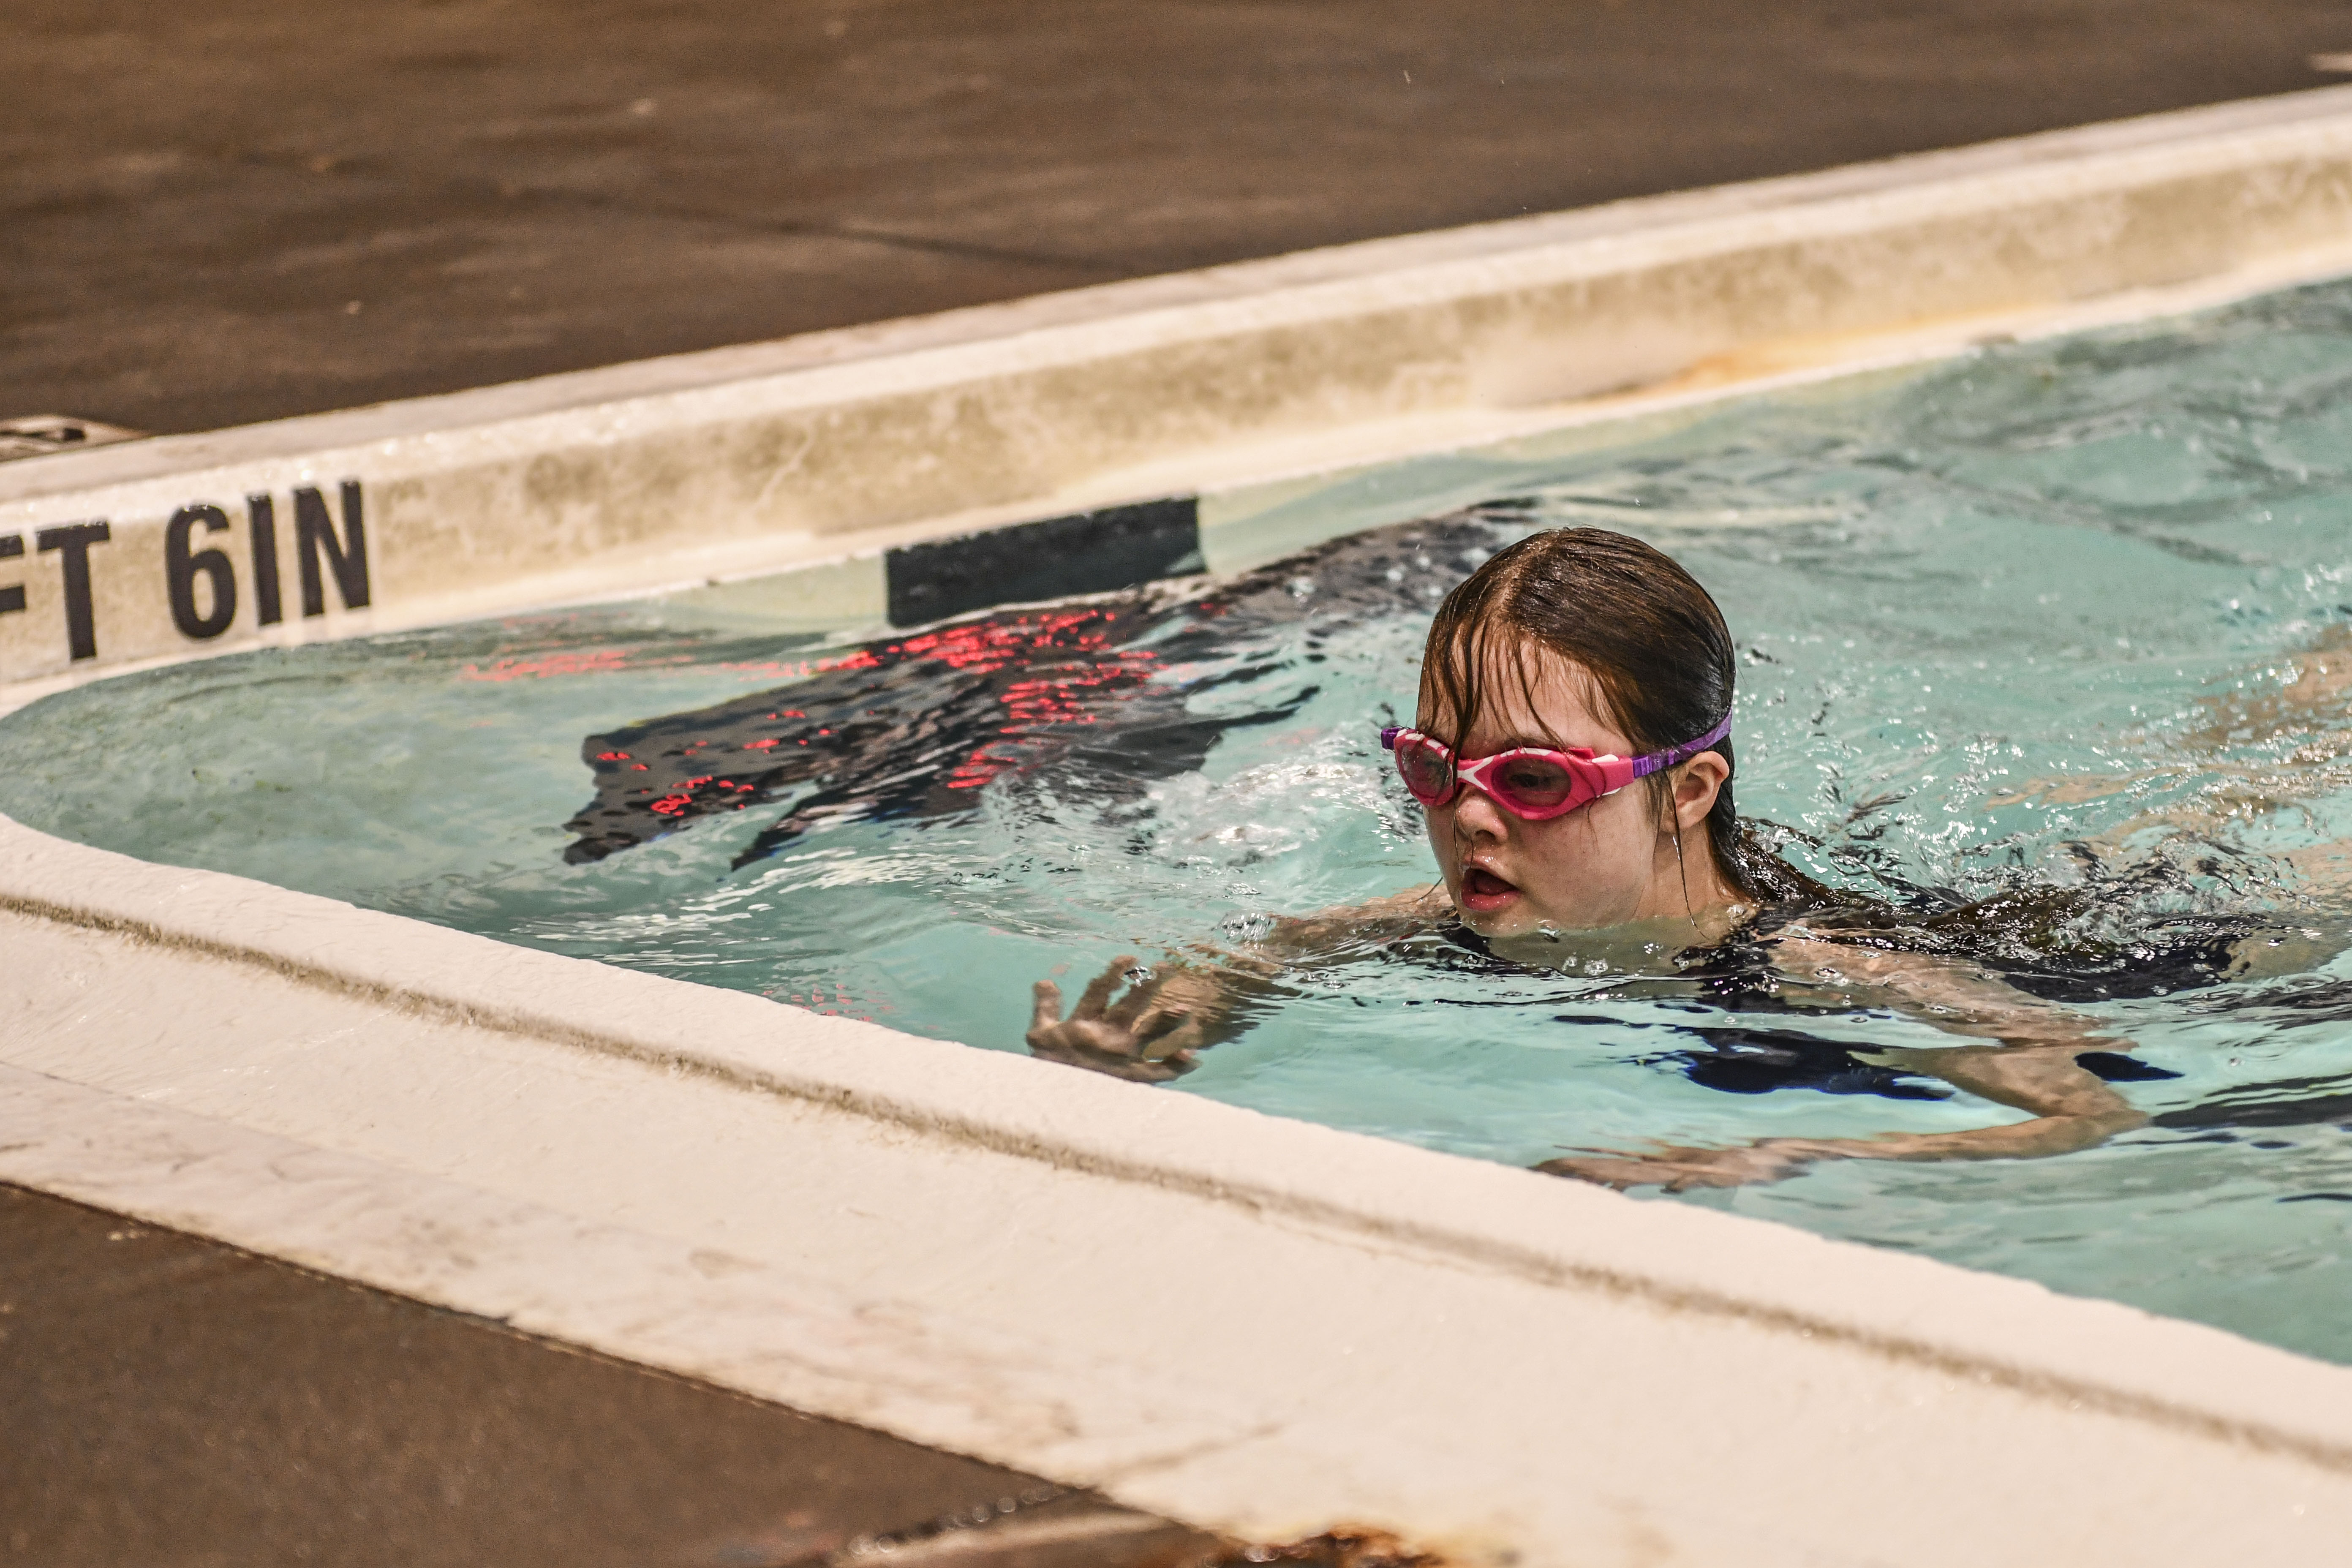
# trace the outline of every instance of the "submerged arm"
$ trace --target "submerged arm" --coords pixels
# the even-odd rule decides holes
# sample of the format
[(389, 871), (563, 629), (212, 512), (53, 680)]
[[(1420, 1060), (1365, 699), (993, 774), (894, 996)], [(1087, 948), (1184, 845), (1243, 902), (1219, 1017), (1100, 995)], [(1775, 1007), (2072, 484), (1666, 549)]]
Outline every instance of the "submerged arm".
[(1037, 1057), (1139, 1081), (1165, 1082), (1198, 1066), (1197, 1052), (1244, 1031), (1249, 1022), (1241, 1005), (1252, 997), (1270, 994), (1283, 965), (1329, 952), (1346, 942), (1402, 937), (1423, 929), (1451, 909), (1442, 888), (1425, 886), (1363, 904), (1329, 909), (1307, 917), (1283, 920), (1248, 953), (1197, 949), (1197, 958), (1146, 967), (1133, 955), (1122, 955), (1088, 984), (1067, 1018), (1062, 1016), (1063, 993), (1053, 980), (1040, 980), (1033, 988), (1034, 1012), (1025, 1040)]
[(1857, 1002), (1868, 992), (1940, 1028), (1990, 1043), (1940, 1049), (1899, 1048), (1856, 1054), (1942, 1080), (1982, 1098), (2032, 1113), (2032, 1120), (2009, 1125), (1936, 1134), (1890, 1134), (1857, 1139), (1772, 1139), (1726, 1149), (1667, 1147), (1639, 1154), (1576, 1155), (1542, 1163), (1537, 1170), (1619, 1187), (1656, 1183), (1673, 1190), (1782, 1179), (1821, 1161), (1845, 1159), (1925, 1161), (2042, 1157), (2091, 1147), (2147, 1121), (2121, 1095), (2075, 1060), (2085, 1050), (2130, 1048), (2129, 1042), (2099, 1033), (2091, 1019), (2028, 996), (1999, 981), (1942, 959), (1887, 952), (1801, 938), (1783, 941), (1779, 954), (1786, 967)]

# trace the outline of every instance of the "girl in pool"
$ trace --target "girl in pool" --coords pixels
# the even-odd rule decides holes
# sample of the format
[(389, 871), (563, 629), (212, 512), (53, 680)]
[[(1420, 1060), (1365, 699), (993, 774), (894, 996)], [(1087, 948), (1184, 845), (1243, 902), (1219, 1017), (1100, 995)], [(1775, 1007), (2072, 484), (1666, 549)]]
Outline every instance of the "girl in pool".
[[(2011, 1126), (1862, 1139), (1769, 1139), (1743, 1146), (1570, 1155), (1537, 1168), (1610, 1184), (1724, 1185), (1782, 1178), (1821, 1161), (2020, 1158), (2082, 1150), (2144, 1122), (2109, 1079), (2169, 1076), (2144, 1068), (2093, 1019), (2034, 995), (1981, 932), (2030, 931), (2050, 950), (2036, 955), (2113, 978), (2133, 966), (2159, 969), (2167, 989), (2243, 972), (2249, 922), (2155, 952), (2067, 946), (2060, 929), (2076, 896), (2063, 889), (1921, 914), (1832, 890), (1802, 875), (1762, 844), (1733, 807), (1735, 645), (1706, 591), (1669, 557), (1631, 537), (1583, 527), (1534, 534), (1491, 557), (1446, 597), (1428, 634), (1415, 723), (1381, 735), (1424, 816), (1441, 881), (1368, 904), (1280, 923), (1255, 952), (1147, 971), (1123, 957), (1089, 984), (1066, 1018), (1057, 985), (1038, 982), (1028, 1043), (1038, 1057), (1156, 1082), (1191, 1069), (1200, 1049), (1238, 1031), (1236, 1003), (1272, 984), (1282, 962), (1433, 931), (1502, 961), (1549, 968), (1563, 937), (1631, 954), (1663, 954), (1707, 994), (1741, 1005), (1811, 1012), (1903, 1011), (1967, 1041), (1947, 1048), (1843, 1052), (1883, 1073), (1931, 1078), (2030, 1114)], [(2052, 990), (2046, 961), (2033, 966), (2040, 991)], [(2288, 965), (2309, 955), (2270, 952), (2263, 958)]]

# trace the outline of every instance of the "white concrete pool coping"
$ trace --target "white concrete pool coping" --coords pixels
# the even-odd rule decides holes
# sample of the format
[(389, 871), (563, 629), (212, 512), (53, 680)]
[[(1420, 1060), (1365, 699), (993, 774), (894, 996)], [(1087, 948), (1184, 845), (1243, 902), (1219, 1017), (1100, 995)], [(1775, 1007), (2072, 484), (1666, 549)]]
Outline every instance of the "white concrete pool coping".
[[(710, 989), (528, 951), (224, 875), (152, 866), (0, 822), (8, 1023), (0, 1038), (0, 1176), (577, 1343), (1042, 1473), (1201, 1525), (1274, 1540), (1345, 1522), (1383, 1526), (1473, 1561), (1587, 1564), (2335, 1563), (2352, 1536), (2352, 1373), (2200, 1327), (1755, 1221), (1619, 1195)], [(227, 650), (725, 580), (819, 626), (878, 622), (907, 545), (996, 526), (1183, 498), (1208, 565), (1266, 560), (1338, 529), (1425, 509), (1462, 476), (1376, 468), (1401, 458), (1614, 441), (1727, 395), (1963, 352), (1971, 342), (2175, 310), (2352, 270), (2352, 89), (2328, 89), (1727, 189), (1322, 252), (900, 323), (216, 434), (141, 442), (0, 466), (0, 590), (23, 586), (24, 608), (0, 611), (0, 710), (90, 677)], [(1362, 483), (1406, 474), (1369, 512)]]

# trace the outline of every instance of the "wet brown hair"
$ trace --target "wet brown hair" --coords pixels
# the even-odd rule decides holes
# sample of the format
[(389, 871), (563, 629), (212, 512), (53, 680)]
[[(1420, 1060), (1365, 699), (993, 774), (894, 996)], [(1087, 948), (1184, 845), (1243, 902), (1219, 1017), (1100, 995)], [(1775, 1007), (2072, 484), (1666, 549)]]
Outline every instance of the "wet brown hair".
[[(1423, 705), (1454, 731), (1435, 737), (1453, 747), (1476, 725), (1487, 681), (1499, 670), (1514, 670), (1533, 710), (1534, 651), (1555, 653), (1590, 675), (1606, 715), (1643, 754), (1668, 749), (1704, 735), (1731, 710), (1736, 679), (1736, 651), (1722, 615), (1707, 592), (1674, 560), (1644, 542), (1607, 530), (1585, 527), (1547, 531), (1517, 542), (1491, 557), (1446, 595), (1427, 635), (1422, 679)], [(1728, 777), (1704, 824), (1717, 865), (1729, 884), (1744, 893), (1753, 889)], [(1670, 792), (1670, 769), (1645, 779), (1654, 806), (1663, 809)], [(1729, 737), (1706, 749), (1735, 763)]]

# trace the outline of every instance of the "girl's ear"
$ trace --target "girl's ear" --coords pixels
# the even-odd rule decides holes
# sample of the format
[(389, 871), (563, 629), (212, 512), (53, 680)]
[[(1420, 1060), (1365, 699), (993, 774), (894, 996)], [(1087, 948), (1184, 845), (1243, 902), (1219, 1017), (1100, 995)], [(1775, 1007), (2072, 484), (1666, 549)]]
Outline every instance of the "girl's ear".
[(1720, 791), (1729, 777), (1729, 765), (1718, 752), (1705, 752), (1675, 768), (1671, 774), (1670, 799), (1675, 823), (1683, 830), (1694, 829), (1710, 815)]

